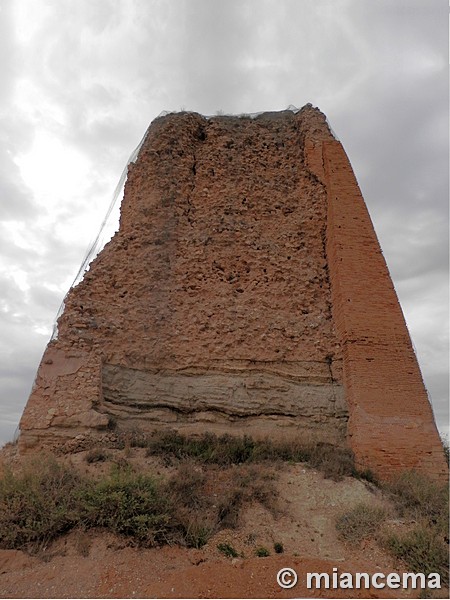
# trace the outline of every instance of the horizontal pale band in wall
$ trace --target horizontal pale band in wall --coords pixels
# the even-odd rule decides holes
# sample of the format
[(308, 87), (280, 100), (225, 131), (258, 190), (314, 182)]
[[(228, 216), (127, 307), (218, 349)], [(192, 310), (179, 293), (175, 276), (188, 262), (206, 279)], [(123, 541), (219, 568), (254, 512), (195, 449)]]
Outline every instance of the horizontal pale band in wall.
[(269, 415), (314, 417), (319, 415), (330, 420), (347, 417), (347, 410), (342, 385), (336, 383), (320, 384), (298, 381), (265, 372), (221, 373), (210, 371), (200, 374), (172, 373), (156, 373), (106, 364), (103, 368), (103, 402), (107, 405), (115, 405), (123, 410), (168, 408), (181, 413), (188, 413), (202, 411), (217, 411), (224, 414), (244, 417), (251, 416)]

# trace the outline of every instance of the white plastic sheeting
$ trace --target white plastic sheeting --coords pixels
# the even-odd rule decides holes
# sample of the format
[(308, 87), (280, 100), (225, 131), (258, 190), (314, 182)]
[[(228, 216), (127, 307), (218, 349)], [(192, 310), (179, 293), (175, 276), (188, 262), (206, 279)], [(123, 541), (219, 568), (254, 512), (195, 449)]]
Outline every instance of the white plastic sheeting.
[(120, 210), (120, 205), (123, 194), (125, 182), (127, 177), (128, 166), (136, 161), (140, 150), (146, 138), (149, 128), (147, 128), (146, 132), (138, 145), (131, 154), (122, 172), (113, 194), (113, 196), (105, 216), (102, 222), (99, 230), (94, 240), (90, 243), (77, 273), (73, 281), (58, 310), (55, 320), (51, 340), (57, 339), (58, 334), (57, 321), (64, 310), (65, 300), (69, 291), (81, 281), (91, 262), (100, 252), (116, 231), (118, 225)]

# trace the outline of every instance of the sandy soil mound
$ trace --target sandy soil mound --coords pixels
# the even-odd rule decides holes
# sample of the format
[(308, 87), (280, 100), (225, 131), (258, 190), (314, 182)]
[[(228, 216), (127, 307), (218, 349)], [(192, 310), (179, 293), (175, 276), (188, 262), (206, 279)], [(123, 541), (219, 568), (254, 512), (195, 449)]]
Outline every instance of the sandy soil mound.
[[(331, 572), (334, 566), (341, 572), (394, 572), (402, 569), (370, 539), (356, 546), (345, 544), (339, 539), (335, 527), (336, 517), (361, 502), (391, 510), (388, 501), (374, 485), (347, 477), (337, 482), (324, 478), (321, 473), (302, 464), (283, 464), (268, 467), (276, 475), (274, 480), (278, 496), (275, 511), (251, 501), (242, 508), (237, 527), (219, 530), (200, 550), (173, 546), (154, 548), (134, 548), (128, 540), (100, 530), (73, 531), (32, 555), (16, 550), (0, 550), (0, 597), (5, 598), (286, 598), (292, 597), (375, 598), (418, 597), (419, 592), (401, 592), (390, 590), (307, 590), (305, 580), (307, 572)], [(143, 465), (162, 476), (173, 471), (173, 466), (154, 459), (151, 465), (141, 449), (133, 449), (126, 459), (136, 468), (142, 469)], [(80, 470), (97, 476), (109, 468), (106, 463), (88, 464), (82, 452), (67, 458)], [(295, 568), (299, 577), (298, 584), (291, 590), (281, 589), (276, 580), (278, 571), (284, 567)], [(222, 543), (235, 549), (237, 557), (227, 557), (217, 548)], [(268, 551), (268, 557), (255, 556), (261, 547)], [(118, 459), (121, 453), (111, 451), (111, 459)], [(211, 472), (213, 477), (219, 477), (219, 469)], [(284, 552), (276, 555), (274, 545)]]

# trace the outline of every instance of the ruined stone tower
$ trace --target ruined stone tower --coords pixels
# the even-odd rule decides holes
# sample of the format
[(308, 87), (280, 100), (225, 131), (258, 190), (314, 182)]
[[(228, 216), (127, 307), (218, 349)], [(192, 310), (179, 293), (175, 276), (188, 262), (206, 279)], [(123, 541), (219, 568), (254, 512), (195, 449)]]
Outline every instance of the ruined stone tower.
[(69, 291), (58, 325), (58, 336), (46, 349), (21, 424), (20, 448), (61, 443), (77, 435), (100, 435), (112, 421), (121, 429), (137, 428), (149, 432), (162, 427), (192, 433), (208, 431), (278, 438), (311, 437), (337, 444), (349, 444), (360, 467), (368, 467), (385, 477), (405, 468), (417, 468), (438, 476), (446, 470), (441, 444), (406, 325), (368, 213), (344, 149), (333, 136), (322, 113), (309, 105), (297, 112), (264, 113), (252, 118), (223, 116), (206, 118), (194, 113), (169, 114), (153, 121), (135, 164), (130, 164), (121, 211), (120, 229), (94, 261), (80, 283)]

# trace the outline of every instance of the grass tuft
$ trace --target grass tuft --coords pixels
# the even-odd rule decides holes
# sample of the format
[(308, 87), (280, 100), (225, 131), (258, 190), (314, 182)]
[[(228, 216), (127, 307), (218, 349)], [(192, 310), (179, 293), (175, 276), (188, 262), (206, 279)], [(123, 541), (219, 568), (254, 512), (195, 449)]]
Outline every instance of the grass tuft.
[(448, 547), (436, 531), (427, 527), (422, 526), (418, 526), (410, 531), (402, 534), (393, 534), (387, 537), (384, 541), (385, 547), (397, 558), (403, 561), (415, 572), (421, 572), (427, 575), (430, 573), (439, 573), (443, 581), (448, 583)]
[(423, 573), (435, 572), (439, 573), (444, 582), (449, 582), (448, 555), (449, 492), (448, 486), (432, 480), (425, 476), (414, 471), (408, 471), (401, 474), (394, 482), (387, 486), (387, 490), (391, 493), (399, 515), (411, 521), (414, 525), (408, 531), (390, 534), (384, 541), (384, 545), (394, 556), (405, 561), (412, 568)]
[(387, 490), (391, 492), (398, 511), (400, 516), (423, 522), (429, 526), (438, 530), (442, 535), (446, 535), (448, 531), (449, 513), (449, 491), (447, 486), (436, 482), (421, 474), (414, 471), (408, 471), (401, 474), (394, 482), (387, 486)]
[(274, 544), (274, 550), (276, 554), (280, 554), (284, 552), (284, 547), (282, 543), (277, 542), (275, 543)]
[(40, 546), (44, 546), (50, 541), (73, 527), (77, 522), (75, 495), (81, 483), (80, 477), (72, 470), (59, 465), (55, 460), (50, 460), (32, 463), (21, 474), (16, 476), (8, 470), (0, 480), (0, 548), (23, 548), (36, 549)]
[(385, 510), (381, 508), (372, 506), (364, 503), (360, 503), (350, 510), (339, 517), (336, 522), (336, 528), (341, 539), (351, 543), (359, 542), (366, 538), (374, 536), (378, 531), (381, 524), (384, 520), (386, 516)]
[(108, 460), (109, 458), (109, 453), (104, 450), (100, 448), (94, 448), (87, 452), (85, 459), (88, 464), (91, 464), (97, 462), (103, 462)]
[(388, 533), (379, 532), (387, 514), (383, 509), (361, 504), (340, 516), (336, 523), (336, 527), (341, 538), (348, 542), (357, 543), (366, 538), (374, 538), (395, 557), (403, 561), (413, 571), (427, 573), (438, 572), (445, 583), (449, 581), (448, 568), (448, 488), (414, 471), (409, 471), (401, 474), (391, 483), (383, 486), (384, 490), (389, 493), (397, 515), (406, 520), (403, 529)]
[(331, 444), (323, 442), (315, 445), (311, 450), (308, 462), (314, 467), (323, 472), (324, 476), (337, 481), (341, 480), (345, 476), (357, 476), (357, 472), (355, 466), (353, 453), (350, 449), (337, 447)]
[(239, 555), (237, 551), (236, 551), (234, 547), (227, 543), (220, 543), (217, 545), (217, 549), (225, 556), (229, 558), (237, 558)]
[[(180, 460), (193, 459), (200, 463), (227, 466), (267, 461), (306, 462), (323, 473), (326, 477), (338, 480), (345, 476), (358, 476), (351, 450), (322, 442), (314, 444), (292, 440), (287, 442), (264, 440), (256, 440), (248, 436), (241, 437), (228, 435), (217, 436), (211, 433), (206, 433), (200, 436), (188, 437), (174, 431), (154, 432), (147, 442), (147, 456), (157, 455)], [(366, 478), (371, 476), (367, 473)]]

